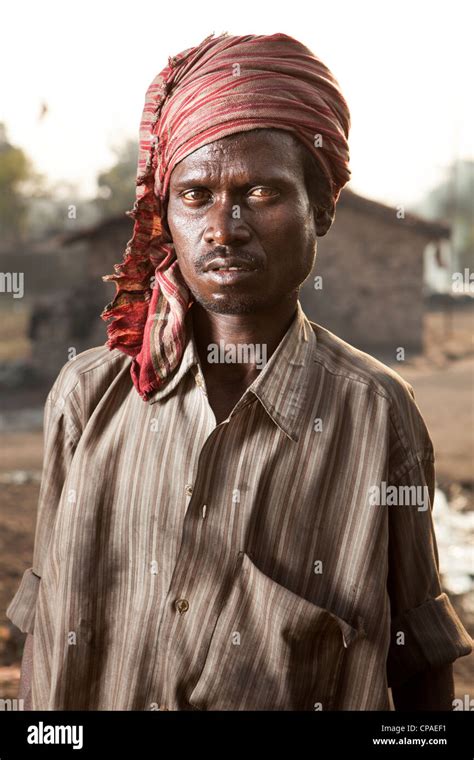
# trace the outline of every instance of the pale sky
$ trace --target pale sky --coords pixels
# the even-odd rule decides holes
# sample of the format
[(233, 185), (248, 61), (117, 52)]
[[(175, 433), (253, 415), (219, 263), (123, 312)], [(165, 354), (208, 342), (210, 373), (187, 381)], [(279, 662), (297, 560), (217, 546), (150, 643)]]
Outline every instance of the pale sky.
[[(472, 5), (462, 1), (398, 0), (392, 3), (366, 0), (321, 3), (308, 0), (277, 2), (207, 0), (203, 2), (151, 0), (102, 0), (21, 2), (4, 6), (0, 58), (1, 81), (0, 120), (6, 123), (10, 141), (24, 148), (39, 169), (53, 182), (63, 180), (78, 183), (82, 195), (94, 195), (96, 172), (108, 167), (113, 159), (110, 147), (128, 137), (136, 139), (146, 90), (155, 75), (166, 65), (168, 56), (195, 45), (210, 33), (251, 34), (286, 33), (300, 40), (328, 65), (340, 84), (351, 111), (352, 127), (350, 138), (352, 189), (365, 195), (394, 205), (414, 203), (442, 177), (443, 168), (457, 158), (474, 158), (472, 78)], [(43, 120), (37, 120), (43, 100), (50, 110)]]

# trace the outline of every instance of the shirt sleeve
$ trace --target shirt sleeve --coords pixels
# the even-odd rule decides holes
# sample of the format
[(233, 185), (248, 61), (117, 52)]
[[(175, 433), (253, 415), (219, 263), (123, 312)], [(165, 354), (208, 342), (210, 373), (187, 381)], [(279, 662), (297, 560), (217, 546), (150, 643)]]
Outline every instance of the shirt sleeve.
[(48, 551), (50, 539), (52, 535), (60, 497), (68, 470), (80, 435), (78, 415), (70, 391), (69, 373), (66, 364), (59, 374), (49, 393), (45, 403), (43, 418), (43, 461), (41, 482), (38, 502), (33, 559), (32, 567), (25, 570), (20, 584), (6, 611), (6, 615), (22, 632), (33, 633), (37, 597), (44, 564)]
[(411, 494), (410, 505), (393, 505), (388, 507), (389, 533), (389, 561), (387, 587), (390, 600), (391, 616), (391, 640), (387, 663), (388, 686), (399, 685), (420, 671), (441, 666), (470, 653), (472, 649), (472, 640), (442, 587), (439, 572), (438, 551), (432, 515), (435, 485), (435, 470), (432, 444), (420, 415), (418, 420), (423, 436), (423, 447), (406, 461), (404, 466), (398, 468), (390, 482), (397, 487), (397, 494)]

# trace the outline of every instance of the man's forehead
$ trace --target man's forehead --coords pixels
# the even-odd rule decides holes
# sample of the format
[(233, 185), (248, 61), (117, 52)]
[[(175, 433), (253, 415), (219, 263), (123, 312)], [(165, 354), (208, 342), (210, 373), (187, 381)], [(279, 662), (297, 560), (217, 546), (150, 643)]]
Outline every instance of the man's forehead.
[(205, 145), (184, 158), (174, 168), (170, 178), (173, 184), (210, 177), (225, 173), (234, 175), (245, 174), (265, 174), (270, 179), (284, 179), (293, 176), (299, 167), (298, 140), (282, 130), (256, 130), (236, 134)]

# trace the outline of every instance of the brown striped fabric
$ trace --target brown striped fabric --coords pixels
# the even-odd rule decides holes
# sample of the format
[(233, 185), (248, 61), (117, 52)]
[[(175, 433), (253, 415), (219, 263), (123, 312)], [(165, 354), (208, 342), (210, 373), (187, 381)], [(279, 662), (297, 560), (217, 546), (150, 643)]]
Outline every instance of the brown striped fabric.
[[(191, 309), (187, 317), (187, 341), (182, 360), (171, 380), (145, 403), (131, 381), (129, 356), (101, 345), (84, 352), (63, 366), (49, 394), (45, 409), (45, 449), (33, 562), (7, 611), (20, 630), (34, 632), (33, 709), (150, 710), (389, 710), (388, 685), (421, 669), (449, 662), (470, 652), (472, 642), (441, 587), (431, 511), (434, 488), (433, 446), (410, 387), (396, 372), (307, 319), (298, 301), (295, 318), (273, 355), (225, 420), (218, 425), (210, 405), (192, 331)], [(429, 503), (372, 503), (374, 485), (382, 495), (394, 487), (397, 494), (427, 491)]]

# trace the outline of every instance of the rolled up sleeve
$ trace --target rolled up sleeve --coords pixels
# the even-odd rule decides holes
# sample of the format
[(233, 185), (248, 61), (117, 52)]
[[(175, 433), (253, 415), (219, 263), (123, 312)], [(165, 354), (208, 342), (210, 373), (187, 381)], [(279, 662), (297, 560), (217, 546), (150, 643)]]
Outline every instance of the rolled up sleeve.
[(67, 374), (67, 364), (59, 374), (45, 402), (43, 418), (43, 459), (42, 474), (38, 502), (32, 567), (25, 570), (19, 586), (6, 611), (6, 616), (23, 632), (34, 633), (36, 605), (44, 565), (47, 557), (56, 518), (59, 501), (66, 477), (80, 434), (77, 423), (68, 412), (69, 394), (65, 394)]
[(442, 587), (439, 572), (439, 562), (437, 545), (432, 516), (435, 483), (434, 458), (425, 451), (424, 458), (415, 456), (416, 462), (397, 477), (397, 486), (423, 487), (417, 492), (426, 494), (425, 503), (421, 504), (389, 507), (389, 568), (387, 585), (391, 610), (391, 639), (387, 662), (388, 686), (398, 686), (418, 672), (450, 663), (472, 651), (472, 640)]
[[(454, 661), (459, 657), (469, 654), (472, 650), (472, 640), (452, 605), (448, 596), (443, 592), (435, 598), (431, 598), (419, 606), (407, 611), (392, 621), (391, 632), (391, 644), (388, 662), (389, 685), (401, 683), (419, 671), (437, 667)], [(396, 642), (400, 639), (400, 632), (403, 632), (405, 643), (409, 645), (402, 646)]]
[(36, 606), (36, 602), (39, 588), (40, 577), (35, 574), (31, 567), (24, 572), (19, 588), (9, 605), (6, 611), (7, 616), (22, 632), (29, 633), (33, 633), (34, 629), (34, 622)]

